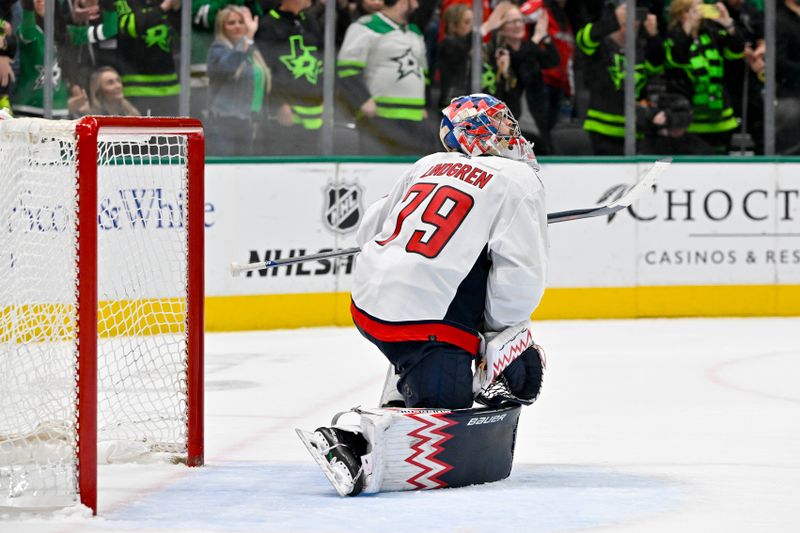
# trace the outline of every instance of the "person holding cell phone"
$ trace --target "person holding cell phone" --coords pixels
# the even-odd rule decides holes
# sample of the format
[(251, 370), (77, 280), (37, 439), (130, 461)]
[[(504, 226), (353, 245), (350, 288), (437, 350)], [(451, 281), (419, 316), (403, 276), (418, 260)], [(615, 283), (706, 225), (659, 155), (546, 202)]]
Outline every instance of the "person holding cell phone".
[[(627, 3), (623, 2), (617, 4), (608, 2), (600, 18), (587, 24), (579, 30), (576, 39), (579, 60), (586, 64), (584, 77), (590, 97), (583, 128), (589, 134), (594, 155), (607, 156), (623, 155), (626, 128), (624, 91), (626, 71), (625, 36), (626, 32)], [(643, 11), (636, 23), (635, 90), (637, 100), (645, 95), (649, 80), (660, 73), (663, 68), (664, 56), (663, 42), (658, 32), (657, 15)]]
[(693, 119), (687, 131), (698, 135), (714, 147), (718, 154), (726, 154), (732, 134), (739, 127), (739, 120), (735, 115), (725, 77), (726, 66), (744, 59), (744, 41), (724, 3), (704, 4), (699, 0), (673, 0), (669, 9), (668, 34), (664, 44), (666, 55), (666, 75), (668, 91), (682, 94), (688, 98), (692, 104)]
[(542, 70), (558, 66), (560, 62), (560, 55), (548, 32), (549, 17), (544, 12), (535, 25), (531, 36), (527, 35), (526, 20), (517, 6), (511, 5), (507, 10), (503, 18), (503, 22), (489, 46), (489, 59), (495, 68), (497, 84), (494, 95), (505, 101), (513, 114), (518, 117), (522, 114), (522, 98), (526, 93), (529, 110), (537, 125), (540, 135), (533, 137), (538, 144), (545, 136), (546, 115), (544, 85)]

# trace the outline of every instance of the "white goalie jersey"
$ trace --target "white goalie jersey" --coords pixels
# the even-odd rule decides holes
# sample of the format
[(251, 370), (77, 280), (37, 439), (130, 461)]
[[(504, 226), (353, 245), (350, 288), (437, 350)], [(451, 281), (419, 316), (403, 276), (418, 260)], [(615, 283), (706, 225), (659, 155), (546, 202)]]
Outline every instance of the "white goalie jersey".
[(548, 261), (547, 221), (544, 188), (536, 173), (525, 163), (495, 156), (471, 158), (461, 154), (444, 152), (422, 158), (396, 183), (389, 195), (369, 207), (357, 233), (357, 240), (362, 250), (356, 261), (351, 309), (355, 323), (365, 333), (383, 342), (438, 340), (459, 346), (473, 354), (478, 353), (481, 331), (499, 331), (528, 319), (543, 295)]

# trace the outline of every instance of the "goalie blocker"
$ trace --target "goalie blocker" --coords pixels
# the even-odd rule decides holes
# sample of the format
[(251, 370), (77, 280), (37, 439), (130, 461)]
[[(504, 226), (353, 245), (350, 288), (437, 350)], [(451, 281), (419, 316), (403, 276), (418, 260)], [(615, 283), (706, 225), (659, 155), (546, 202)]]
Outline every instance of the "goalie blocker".
[(517, 425), (521, 406), (505, 404), (494, 408), (487, 407), (457, 410), (396, 408), (380, 409), (352, 409), (361, 418), (358, 426), (337, 425), (340, 414), (333, 418), (333, 428), (321, 428), (313, 433), (297, 430), (299, 436), (334, 487), (341, 496), (354, 496), (361, 492), (369, 493), (458, 487), (502, 480), (511, 474)]

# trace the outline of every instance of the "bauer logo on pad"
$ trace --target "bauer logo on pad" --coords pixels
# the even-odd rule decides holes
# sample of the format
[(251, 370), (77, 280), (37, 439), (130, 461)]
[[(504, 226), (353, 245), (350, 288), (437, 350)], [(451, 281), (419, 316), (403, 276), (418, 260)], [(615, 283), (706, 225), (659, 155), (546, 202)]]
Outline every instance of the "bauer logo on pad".
[(363, 211), (361, 205), (362, 189), (357, 183), (349, 184), (345, 183), (341, 184), (328, 183), (324, 190), (324, 206), (323, 219), (327, 227), (335, 233), (349, 233), (356, 230), (361, 219)]

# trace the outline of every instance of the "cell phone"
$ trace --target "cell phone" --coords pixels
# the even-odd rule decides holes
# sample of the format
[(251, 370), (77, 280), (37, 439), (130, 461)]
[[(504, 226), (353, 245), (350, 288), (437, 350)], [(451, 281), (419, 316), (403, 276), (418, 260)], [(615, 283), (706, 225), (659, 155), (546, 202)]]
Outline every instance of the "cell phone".
[(636, 12), (636, 21), (641, 22), (639, 23), (644, 22), (647, 17), (649, 13), (649, 7), (642, 7), (637, 5)]
[(717, 6), (713, 4), (702, 4), (698, 7), (700, 7), (700, 11), (703, 18), (711, 19), (715, 19), (719, 18), (721, 14)]

